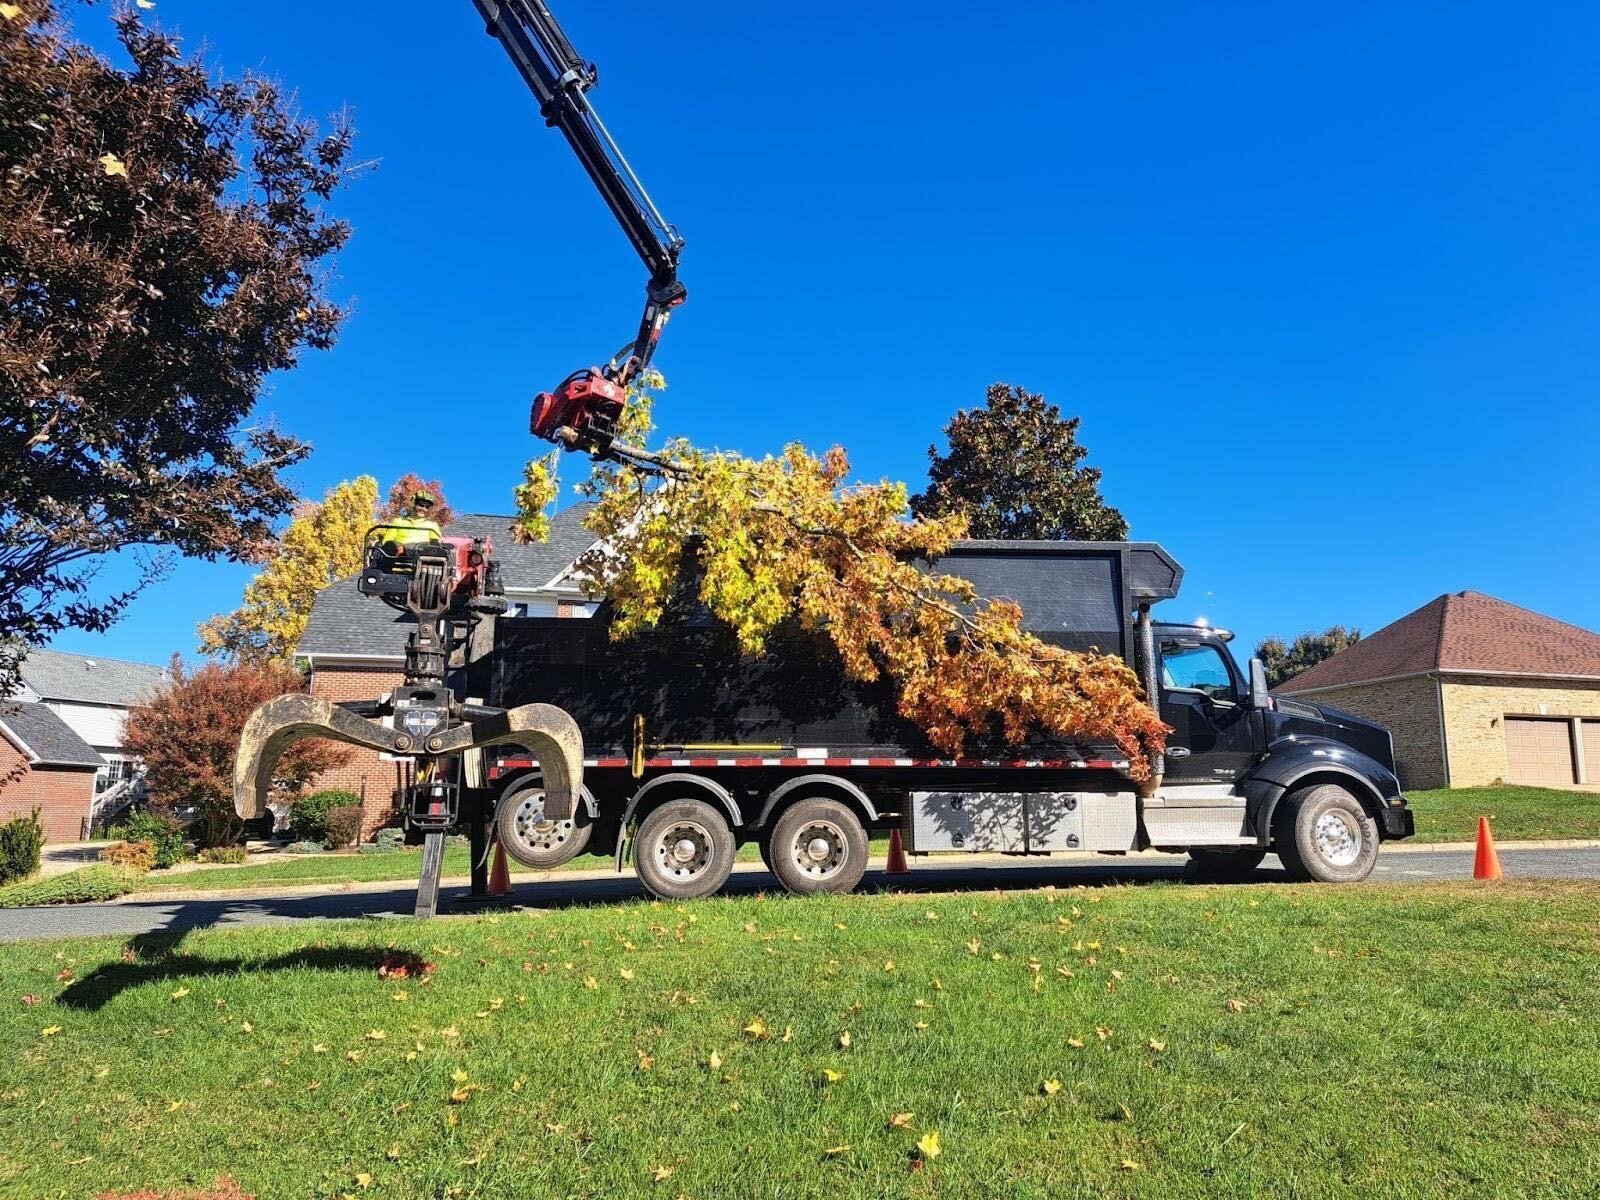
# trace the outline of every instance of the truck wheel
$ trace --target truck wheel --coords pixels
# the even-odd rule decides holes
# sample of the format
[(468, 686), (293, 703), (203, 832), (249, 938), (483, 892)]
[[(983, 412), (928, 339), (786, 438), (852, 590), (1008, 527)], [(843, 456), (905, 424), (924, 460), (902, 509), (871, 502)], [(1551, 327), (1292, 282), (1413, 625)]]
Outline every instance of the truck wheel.
[(709, 895), (721, 888), (732, 870), (736, 849), (735, 840), (724, 815), (704, 801), (688, 799), (668, 802), (648, 814), (639, 825), (635, 840), (634, 861), (641, 882), (653, 894), (662, 899), (688, 899)]
[(1230, 882), (1244, 880), (1250, 878), (1263, 860), (1267, 852), (1264, 848), (1247, 847), (1239, 849), (1191, 848), (1188, 852), (1191, 861), (1185, 875), (1201, 881)]
[(868, 839), (859, 818), (848, 806), (834, 799), (801, 800), (786, 808), (773, 827), (770, 839), (770, 868), (787, 890), (800, 895), (850, 892), (861, 880), (867, 863)]
[(573, 818), (565, 821), (547, 821), (544, 817), (544, 789), (535, 779), (504, 797), (498, 807), (495, 826), (498, 839), (509, 855), (523, 865), (535, 868), (552, 868), (569, 861), (585, 849), (593, 832), (593, 826), (583, 799), (579, 798)]
[(1379, 842), (1376, 823), (1351, 793), (1337, 784), (1319, 784), (1285, 797), (1275, 817), (1273, 847), (1291, 878), (1300, 881), (1333, 882), (1358, 882), (1368, 877), (1375, 864)]

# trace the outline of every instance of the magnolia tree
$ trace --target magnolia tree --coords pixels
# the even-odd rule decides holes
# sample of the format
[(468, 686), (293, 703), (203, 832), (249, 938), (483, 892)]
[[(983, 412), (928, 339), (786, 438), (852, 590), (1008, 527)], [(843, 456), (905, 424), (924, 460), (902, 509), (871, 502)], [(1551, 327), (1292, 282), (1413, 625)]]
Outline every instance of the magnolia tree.
[[(168, 680), (145, 707), (131, 710), (126, 723), (125, 745), (143, 760), (148, 781), (159, 803), (168, 807), (193, 805), (201, 814), (194, 833), (201, 846), (227, 845), (237, 840), (241, 829), (232, 800), (232, 775), (240, 736), (247, 718), (258, 705), (283, 694), (304, 690), (304, 681), (298, 673), (276, 664), (210, 663), (190, 672), (175, 655)], [(286, 796), (299, 793), (318, 773), (348, 761), (349, 750), (324, 741), (301, 741), (288, 750), (275, 767), (275, 782)]]
[[(920, 726), (940, 750), (959, 755), (968, 737), (998, 731), (1014, 743), (1033, 732), (1115, 743), (1129, 758), (1136, 778), (1147, 774), (1149, 754), (1163, 745), (1166, 728), (1142, 697), (1137, 677), (1119, 658), (1065, 651), (1022, 629), (1021, 610), (1009, 601), (983, 599), (961, 578), (917, 567), (915, 560), (935, 561), (968, 531), (964, 514), (910, 519), (906, 488), (898, 483), (851, 484), (846, 453), (837, 447), (820, 456), (794, 444), (781, 456), (757, 460), (674, 441), (658, 452), (632, 450), (598, 465), (580, 490), (597, 502), (585, 521), (600, 543), (578, 563), (583, 579), (613, 604), (612, 637), (624, 639), (658, 624), (676, 588), (693, 573), (701, 602), (732, 629), (746, 654), (761, 654), (773, 632), (789, 621), (825, 634), (837, 649), (849, 676), (862, 682), (886, 678), (895, 686), (900, 712)], [(555, 491), (549, 462), (532, 463), (518, 496), (525, 531), (532, 530)], [(642, 446), (651, 428), (649, 394), (634, 394), (619, 429), (623, 446)]]

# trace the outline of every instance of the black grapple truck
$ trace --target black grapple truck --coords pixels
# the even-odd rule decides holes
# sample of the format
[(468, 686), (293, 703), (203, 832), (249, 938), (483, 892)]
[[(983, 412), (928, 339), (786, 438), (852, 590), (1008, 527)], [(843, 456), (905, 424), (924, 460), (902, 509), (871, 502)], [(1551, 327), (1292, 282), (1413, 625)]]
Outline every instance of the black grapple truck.
[(1027, 628), (1053, 645), (1119, 655), (1138, 673), (1173, 732), (1148, 781), (1135, 785), (1127, 761), (1111, 748), (1041, 737), (1020, 745), (973, 739), (959, 759), (943, 755), (897, 713), (891, 684), (849, 681), (827, 638), (793, 630), (758, 659), (741, 656), (730, 633), (690, 597), (674, 605), (657, 631), (613, 642), (605, 605), (591, 619), (499, 619), (491, 651), (472, 666), (468, 690), (501, 709), (544, 703), (569, 712), (583, 733), (582, 795), (570, 820), (546, 821), (535, 760), (502, 747), (486, 765), (498, 838), (513, 856), (531, 866), (554, 866), (584, 851), (631, 858), (642, 881), (655, 895), (678, 898), (714, 893), (728, 877), (738, 845), (752, 841), (782, 884), (798, 893), (849, 891), (863, 877), (870, 833), (899, 828), (909, 853), (984, 852), (1031, 856), (1082, 850), (1116, 854), (1149, 849), (1189, 854), (1200, 874), (1219, 878), (1247, 874), (1271, 851), (1298, 880), (1358, 881), (1371, 872), (1381, 840), (1411, 836), (1414, 823), (1398, 784), (1387, 730), (1341, 710), (1269, 694), (1259, 661), (1240, 671), (1220, 628), (1153, 621), (1150, 607), (1179, 593), (1182, 568), (1154, 543), (965, 541), (936, 563), (938, 570), (968, 578), (981, 596), (1019, 602)]

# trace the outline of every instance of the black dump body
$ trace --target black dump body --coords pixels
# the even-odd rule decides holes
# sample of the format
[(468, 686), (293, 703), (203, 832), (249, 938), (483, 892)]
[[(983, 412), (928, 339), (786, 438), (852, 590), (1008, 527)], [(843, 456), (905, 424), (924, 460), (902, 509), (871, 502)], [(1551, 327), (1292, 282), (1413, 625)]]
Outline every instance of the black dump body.
[[(501, 708), (539, 701), (564, 707), (580, 723), (588, 755), (628, 754), (636, 714), (644, 717), (646, 742), (653, 748), (718, 746), (770, 750), (827, 746), (827, 754), (940, 757), (919, 729), (899, 717), (891, 685), (850, 681), (827, 637), (795, 629), (773, 640), (767, 654), (755, 659), (741, 655), (731, 634), (692, 599), (678, 604), (657, 629), (617, 643), (609, 639), (609, 613), (605, 605), (591, 619), (503, 618), (498, 621), (494, 652), (474, 669), (482, 672), (469, 690)], [(1177, 595), (1182, 569), (1155, 543), (1121, 543), (971, 541), (958, 544), (934, 569), (971, 580), (982, 597), (1014, 599), (1023, 609), (1026, 628), (1059, 646), (1131, 657), (1132, 612), (1137, 604)], [(994, 739), (970, 739), (965, 754), (978, 759), (998, 755), (1036, 757), (1068, 749), (1042, 741), (1022, 749)]]

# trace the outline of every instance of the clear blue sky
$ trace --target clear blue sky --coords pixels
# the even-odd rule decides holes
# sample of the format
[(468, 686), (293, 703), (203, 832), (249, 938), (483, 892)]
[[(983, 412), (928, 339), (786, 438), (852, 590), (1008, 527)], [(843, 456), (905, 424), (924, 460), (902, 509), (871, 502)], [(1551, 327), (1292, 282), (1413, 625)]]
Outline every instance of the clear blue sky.
[[(1184, 595), (1163, 612), (1233, 626), (1243, 641), (1342, 622), (1373, 630), (1444, 591), (1474, 588), (1593, 629), (1600, 616), (1600, 7), (1581, 3), (1352, 5), (1011, 3), (776, 4), (557, 0), (557, 13), (580, 52), (601, 64), (595, 102), (688, 244), (682, 271), (690, 291), (657, 359), (672, 385), (658, 410), (665, 430), (752, 453), (844, 442), (861, 476), (923, 480), (926, 449), (950, 414), (998, 379), (1023, 384), (1083, 417), (1082, 435), (1136, 538), (1161, 540), (1189, 570)], [(356, 229), (333, 289), (355, 307), (339, 346), (275, 381), (261, 408), (317, 448), (295, 479), (307, 495), (359, 473), (440, 475), (458, 509), (505, 511), (524, 459), (529, 397), (631, 337), (644, 273), (557, 133), (544, 128), (518, 78), (465, 0), (431, 3), (161, 0), (152, 15), (229, 70), (262, 69), (295, 88), (308, 115), (353, 108), (360, 156), (379, 161), (337, 201)], [(192, 646), (195, 623), (236, 603), (247, 569), (184, 563), (107, 636), (63, 636), (61, 648), (158, 661)], [(105, 42), (106, 5), (78, 17), (84, 35)]]

